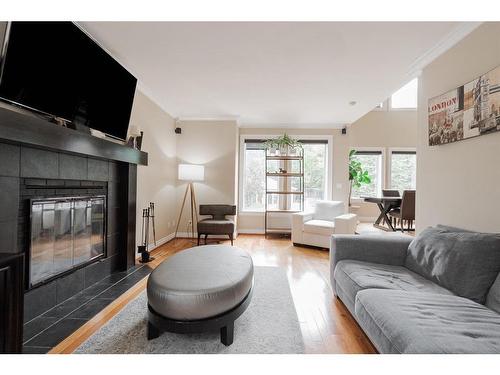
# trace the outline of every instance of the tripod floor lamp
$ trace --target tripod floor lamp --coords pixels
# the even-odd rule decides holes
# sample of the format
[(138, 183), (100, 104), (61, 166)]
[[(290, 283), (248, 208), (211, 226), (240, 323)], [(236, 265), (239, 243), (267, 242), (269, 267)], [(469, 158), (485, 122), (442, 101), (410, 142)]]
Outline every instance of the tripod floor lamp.
[(190, 234), (191, 238), (195, 238), (194, 233), (196, 223), (197, 225), (198, 219), (197, 206), (193, 182), (198, 181), (204, 181), (204, 166), (200, 165), (186, 164), (178, 164), (178, 180), (188, 182), (185, 192), (176, 227), (175, 236), (174, 238), (177, 238), (177, 234), (188, 194), (190, 194), (190, 216), (191, 220), (190, 229)]

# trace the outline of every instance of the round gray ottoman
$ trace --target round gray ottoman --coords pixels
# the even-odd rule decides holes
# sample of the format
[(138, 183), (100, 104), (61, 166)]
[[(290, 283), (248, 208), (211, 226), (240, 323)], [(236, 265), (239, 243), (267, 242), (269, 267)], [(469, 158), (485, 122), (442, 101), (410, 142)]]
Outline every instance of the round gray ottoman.
[(165, 260), (150, 274), (147, 285), (148, 307), (148, 340), (158, 337), (162, 331), (181, 333), (200, 332), (216, 329), (220, 329), (222, 344), (229, 345), (233, 342), (234, 324), (235, 319), (242, 314), (250, 303), (253, 283), (253, 263), (249, 254), (237, 247), (220, 245), (206, 245), (185, 250)]

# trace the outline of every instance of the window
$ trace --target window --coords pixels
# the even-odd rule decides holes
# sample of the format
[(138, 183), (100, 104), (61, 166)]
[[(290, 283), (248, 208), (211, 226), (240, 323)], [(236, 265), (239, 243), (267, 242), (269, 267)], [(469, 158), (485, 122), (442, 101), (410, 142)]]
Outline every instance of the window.
[(245, 164), (243, 167), (243, 210), (250, 211), (259, 211), (264, 210), (266, 193), (265, 192), (265, 151), (261, 140), (245, 140), (245, 153), (244, 158)]
[[(245, 139), (243, 144), (244, 148), (242, 156), (242, 197), (241, 202), (243, 211), (265, 211), (266, 188), (265, 165), (266, 161), (263, 139)], [(328, 140), (314, 140), (302, 140), (304, 151), (304, 210), (312, 209), (317, 199), (327, 199), (328, 173)], [(269, 194), (268, 208), (273, 209), (279, 209), (300, 210), (301, 197), (297, 195), (285, 196)], [(267, 181), (269, 190), (293, 190), (300, 191), (300, 178), (269, 177)], [(282, 165), (283, 161), (267, 161), (275, 164), (274, 169), (282, 168), (291, 171), (298, 171), (300, 164), (296, 161), (289, 161), (287, 165)], [(288, 187), (283, 185), (287, 182), (292, 184)]]
[(303, 140), (304, 156), (304, 208), (306, 211), (313, 208), (316, 200), (326, 199), (327, 175), (327, 155), (328, 157), (327, 141), (318, 141), (316, 142)]
[(391, 97), (391, 109), (412, 109), (417, 108), (418, 90), (418, 80), (419, 79), (415, 78), (393, 94)]
[(382, 169), (382, 151), (357, 151), (353, 158), (359, 161), (362, 165), (363, 170), (367, 170), (372, 182), (368, 184), (362, 184), (360, 188), (353, 187), (352, 193), (352, 197), (379, 196), (381, 194), (383, 176)]
[(391, 156), (390, 183), (391, 189), (399, 190), (401, 194), (405, 190), (412, 190), (416, 188), (416, 151), (392, 151)]

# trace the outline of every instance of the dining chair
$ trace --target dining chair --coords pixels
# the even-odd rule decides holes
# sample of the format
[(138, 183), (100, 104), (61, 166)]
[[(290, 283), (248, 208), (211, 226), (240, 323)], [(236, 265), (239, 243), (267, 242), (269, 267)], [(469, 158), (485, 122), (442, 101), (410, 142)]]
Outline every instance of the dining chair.
[(382, 195), (386, 197), (400, 197), (400, 193), (399, 190), (391, 189), (382, 189)]
[[(393, 189), (382, 189), (382, 195), (385, 197), (400, 197), (400, 193), (399, 190)], [(395, 203), (385, 203), (391, 205), (391, 209), (395, 209), (400, 207), (400, 205)], [(391, 223), (395, 228), (397, 224), (397, 219), (395, 218), (390, 217)]]
[(416, 190), (405, 190), (403, 192), (401, 204), (400, 208), (395, 208), (389, 212), (389, 217), (398, 219), (400, 221), (401, 231), (404, 232), (404, 222), (407, 221), (407, 231), (413, 230), (413, 223), (415, 219), (415, 210)]

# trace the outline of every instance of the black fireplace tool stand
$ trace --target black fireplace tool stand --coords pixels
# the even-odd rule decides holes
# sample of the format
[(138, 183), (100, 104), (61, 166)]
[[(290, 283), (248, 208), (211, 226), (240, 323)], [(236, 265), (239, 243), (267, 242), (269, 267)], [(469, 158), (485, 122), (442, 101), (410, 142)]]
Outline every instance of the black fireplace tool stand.
[[(148, 249), (149, 241), (150, 227), (152, 230), (153, 242), (156, 247), (155, 221), (154, 220), (155, 215), (154, 212), (155, 210), (153, 202), (150, 202), (149, 207), (143, 210), (142, 218), (143, 218), (142, 222), (141, 241), (142, 245), (138, 246), (138, 252), (141, 253), (141, 263), (147, 263), (155, 259), (151, 257)], [(151, 227), (149, 226), (151, 222)]]

